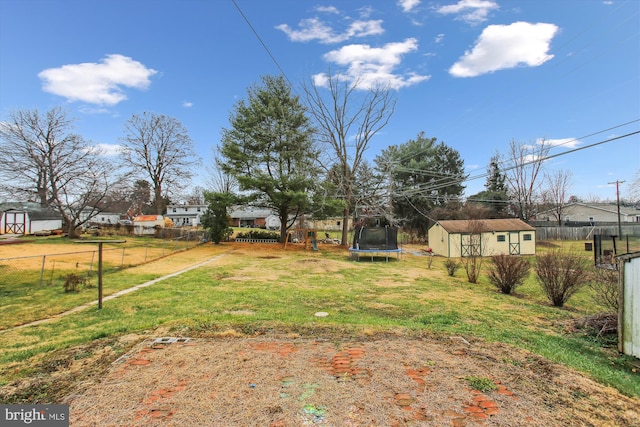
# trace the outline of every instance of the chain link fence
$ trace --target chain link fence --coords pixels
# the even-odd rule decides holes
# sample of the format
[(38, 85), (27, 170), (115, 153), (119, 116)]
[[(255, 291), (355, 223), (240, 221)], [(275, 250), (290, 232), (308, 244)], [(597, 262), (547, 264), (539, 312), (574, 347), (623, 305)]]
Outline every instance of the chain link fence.
[[(6, 258), (0, 258), (0, 291), (4, 285), (29, 285), (58, 285), (62, 286), (72, 278), (80, 278), (90, 284), (97, 282), (98, 256), (97, 244), (91, 249), (32, 256), (21, 256)], [(156, 239), (143, 239), (138, 245), (135, 238), (128, 238), (127, 245), (109, 244), (108, 240), (103, 240), (103, 275), (156, 260), (176, 252), (192, 248), (206, 240), (206, 232), (201, 230), (191, 230), (170, 229), (158, 231)], [(16, 252), (19, 252), (20, 245), (16, 245)]]

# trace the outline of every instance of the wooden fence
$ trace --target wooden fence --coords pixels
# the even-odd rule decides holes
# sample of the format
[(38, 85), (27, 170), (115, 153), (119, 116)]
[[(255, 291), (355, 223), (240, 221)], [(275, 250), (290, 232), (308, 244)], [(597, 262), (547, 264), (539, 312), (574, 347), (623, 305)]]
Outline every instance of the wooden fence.
[[(607, 235), (613, 235), (617, 236), (619, 232), (617, 225), (595, 226), (580, 226), (576, 227), (558, 226), (538, 226), (534, 224), (536, 228), (536, 241), (553, 240), (593, 240), (594, 234)], [(640, 237), (640, 224), (635, 225), (622, 225), (622, 235)]]

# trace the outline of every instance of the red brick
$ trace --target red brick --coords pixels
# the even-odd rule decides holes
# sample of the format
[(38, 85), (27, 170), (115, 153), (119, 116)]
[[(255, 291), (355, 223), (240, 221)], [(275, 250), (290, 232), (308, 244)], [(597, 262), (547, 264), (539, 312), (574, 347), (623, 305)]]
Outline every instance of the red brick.
[(490, 408), (486, 409), (485, 413), (490, 416), (495, 415), (499, 413), (499, 409), (497, 408)]
[(489, 400), (485, 400), (480, 403), (480, 407), (485, 408), (483, 409), (492, 408), (497, 408), (498, 406), (495, 401)]

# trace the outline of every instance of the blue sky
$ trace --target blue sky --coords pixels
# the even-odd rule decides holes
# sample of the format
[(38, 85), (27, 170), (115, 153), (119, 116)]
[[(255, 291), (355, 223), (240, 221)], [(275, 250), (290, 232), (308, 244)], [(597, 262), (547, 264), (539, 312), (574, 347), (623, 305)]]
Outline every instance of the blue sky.
[[(547, 161), (546, 170), (571, 170), (573, 177), (572, 193), (584, 198), (615, 199), (615, 186), (608, 183), (621, 179), (622, 196), (640, 169), (640, 133), (590, 147), (594, 143), (640, 131), (640, 0), (593, 0), (378, 0), (374, 1), (234, 0), (0, 0), (0, 120), (6, 119), (12, 110), (37, 108), (44, 111), (62, 104), (78, 119), (76, 131), (94, 143), (114, 150), (123, 134), (123, 123), (133, 114), (148, 111), (175, 117), (187, 128), (204, 163), (208, 163), (235, 104), (262, 75), (284, 73), (294, 86), (330, 72), (366, 82), (385, 82), (394, 89), (398, 105), (389, 125), (372, 141), (367, 157), (372, 158), (389, 145), (404, 143), (422, 131), (459, 151), (471, 176), (483, 175), (493, 153), (506, 153), (511, 140), (533, 145), (542, 137), (556, 144), (551, 155), (583, 148)], [(467, 196), (483, 190), (484, 178), (467, 181)], [(193, 184), (204, 184), (205, 166), (198, 172)]]

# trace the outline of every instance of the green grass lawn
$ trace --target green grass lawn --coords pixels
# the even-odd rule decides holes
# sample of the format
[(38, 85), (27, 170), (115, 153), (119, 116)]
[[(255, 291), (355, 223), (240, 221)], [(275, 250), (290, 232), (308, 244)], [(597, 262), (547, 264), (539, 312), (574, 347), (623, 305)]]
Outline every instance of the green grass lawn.
[[(116, 335), (149, 331), (162, 327), (176, 335), (200, 335), (230, 329), (245, 333), (270, 328), (299, 331), (348, 330), (354, 333), (368, 333), (402, 331), (481, 339), (506, 343), (522, 348), (577, 370), (628, 395), (640, 397), (640, 376), (632, 371), (627, 357), (618, 355), (616, 348), (585, 334), (569, 333), (567, 327), (571, 320), (604, 311), (593, 300), (586, 286), (561, 309), (550, 306), (532, 275), (512, 296), (499, 294), (483, 274), (478, 284), (468, 284), (461, 268), (454, 277), (447, 277), (442, 258), (436, 258), (429, 270), (424, 257), (405, 254), (401, 260), (350, 262), (346, 249), (330, 248), (318, 251), (282, 250), (279, 245), (270, 250), (239, 249), (235, 244), (202, 246), (197, 255), (203, 259), (222, 253), (226, 254), (210, 264), (105, 303), (103, 309), (91, 308), (73, 315), (35, 326), (0, 333), (0, 384), (5, 384), (19, 376), (32, 373), (29, 367), (46, 358), (48, 352)], [(121, 289), (159, 275), (152, 262), (146, 272), (140, 267), (112, 275), (109, 280), (110, 289)], [(66, 308), (81, 301), (80, 297), (59, 295), (49, 296), (51, 304)], [(323, 318), (313, 316), (319, 310), (330, 314)]]

